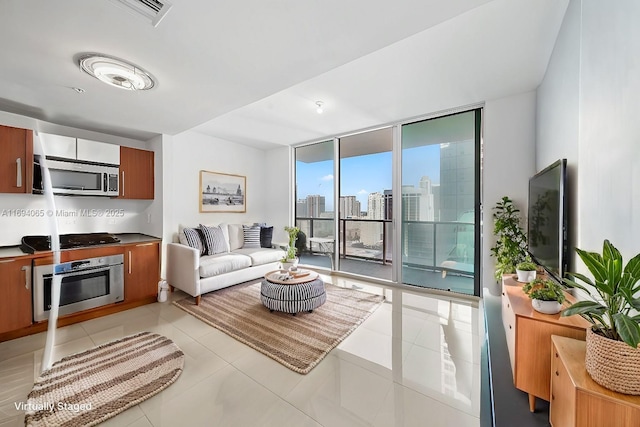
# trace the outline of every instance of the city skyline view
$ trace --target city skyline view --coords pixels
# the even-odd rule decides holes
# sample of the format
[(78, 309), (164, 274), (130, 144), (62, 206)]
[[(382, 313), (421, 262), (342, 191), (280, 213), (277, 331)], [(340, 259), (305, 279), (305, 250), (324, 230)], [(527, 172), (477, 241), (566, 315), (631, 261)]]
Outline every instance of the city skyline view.
[[(341, 175), (340, 196), (355, 196), (360, 203), (362, 211), (366, 212), (368, 208), (368, 196), (372, 193), (382, 193), (386, 190), (392, 190), (392, 152), (386, 152), (350, 157), (341, 159), (340, 171)], [(325, 196), (325, 210), (330, 213), (335, 211), (333, 198), (334, 180), (332, 159), (311, 163), (297, 162), (296, 168), (297, 184), (297, 199), (303, 199), (311, 195)], [(440, 183), (440, 144), (434, 144), (410, 148), (403, 150), (403, 161), (402, 184), (418, 187), (422, 177), (427, 176), (435, 186)]]

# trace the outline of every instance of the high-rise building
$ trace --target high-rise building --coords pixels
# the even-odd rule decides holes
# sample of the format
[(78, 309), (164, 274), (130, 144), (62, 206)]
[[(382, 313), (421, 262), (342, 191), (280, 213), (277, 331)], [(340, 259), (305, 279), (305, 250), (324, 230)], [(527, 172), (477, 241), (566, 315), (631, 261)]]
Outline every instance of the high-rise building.
[(384, 211), (385, 209), (384, 219), (390, 220), (393, 219), (393, 194), (392, 190), (384, 190)]
[(367, 218), (376, 220), (385, 219), (385, 198), (383, 194), (378, 192), (374, 192), (369, 194), (368, 199)]
[(340, 204), (339, 208), (339, 212), (340, 218), (358, 218), (362, 215), (360, 214), (361, 208), (361, 203), (357, 200), (355, 196), (340, 196), (339, 202)]
[(434, 197), (433, 197), (431, 181), (428, 177), (423, 176), (417, 188), (412, 185), (404, 185), (402, 188), (402, 204), (403, 220), (414, 221), (434, 221)]
[(306, 197), (306, 201), (307, 213), (308, 217), (316, 218), (320, 217), (325, 211), (325, 196), (317, 195), (309, 195)]
[(440, 221), (457, 221), (466, 212), (475, 210), (475, 144), (473, 140), (454, 142), (440, 144)]
[(306, 199), (298, 199), (296, 203), (296, 216), (299, 217), (306, 217), (308, 216), (307, 207), (307, 203)]

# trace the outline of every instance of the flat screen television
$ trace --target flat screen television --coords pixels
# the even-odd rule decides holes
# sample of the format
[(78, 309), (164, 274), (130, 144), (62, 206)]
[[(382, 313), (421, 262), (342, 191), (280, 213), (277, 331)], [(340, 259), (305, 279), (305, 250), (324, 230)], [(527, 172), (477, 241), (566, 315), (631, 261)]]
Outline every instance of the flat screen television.
[(560, 159), (530, 178), (529, 185), (527, 234), (528, 240), (528, 251), (533, 261), (542, 267), (555, 280), (561, 283), (561, 279), (568, 269), (568, 233), (567, 222), (568, 214), (567, 210), (566, 159)]

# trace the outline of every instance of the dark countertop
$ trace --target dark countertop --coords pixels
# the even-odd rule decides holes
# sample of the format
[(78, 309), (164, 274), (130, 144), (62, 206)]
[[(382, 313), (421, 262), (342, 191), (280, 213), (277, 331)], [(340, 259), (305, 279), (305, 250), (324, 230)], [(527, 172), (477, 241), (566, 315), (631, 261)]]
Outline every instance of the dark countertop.
[[(126, 245), (144, 243), (160, 242), (163, 239), (139, 233), (122, 233), (120, 234), (114, 234), (121, 242), (114, 245)], [(7, 246), (0, 247), (0, 258), (6, 258), (25, 257), (29, 256), (33, 257), (42, 256), (50, 252), (49, 251), (43, 252), (37, 252), (34, 254), (29, 254), (22, 251), (19, 245)], [(64, 250), (86, 249), (87, 247), (68, 249)], [(114, 246), (112, 245), (101, 245), (104, 246)]]

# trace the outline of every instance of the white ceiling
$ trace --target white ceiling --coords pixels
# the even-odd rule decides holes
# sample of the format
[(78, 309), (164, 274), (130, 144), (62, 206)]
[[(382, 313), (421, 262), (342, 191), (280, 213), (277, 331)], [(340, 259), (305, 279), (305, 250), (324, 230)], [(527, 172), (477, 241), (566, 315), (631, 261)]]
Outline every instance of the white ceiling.
[[(191, 129), (213, 136), (262, 148), (313, 140), (535, 89), (542, 78), (569, 0), (399, 0), (392, 3), (380, 0), (247, 0), (240, 2), (200, 0), (172, 0), (173, 7), (157, 27), (110, 0), (4, 0), (0, 2), (0, 109), (63, 125), (141, 139), (162, 133), (172, 135)], [(158, 79), (158, 86), (150, 91), (131, 92), (109, 87), (80, 71), (74, 59), (82, 52), (98, 52), (120, 57), (143, 67)], [(325, 103), (324, 115), (315, 113), (317, 99)], [(71, 89), (75, 86), (87, 90), (81, 95)]]

